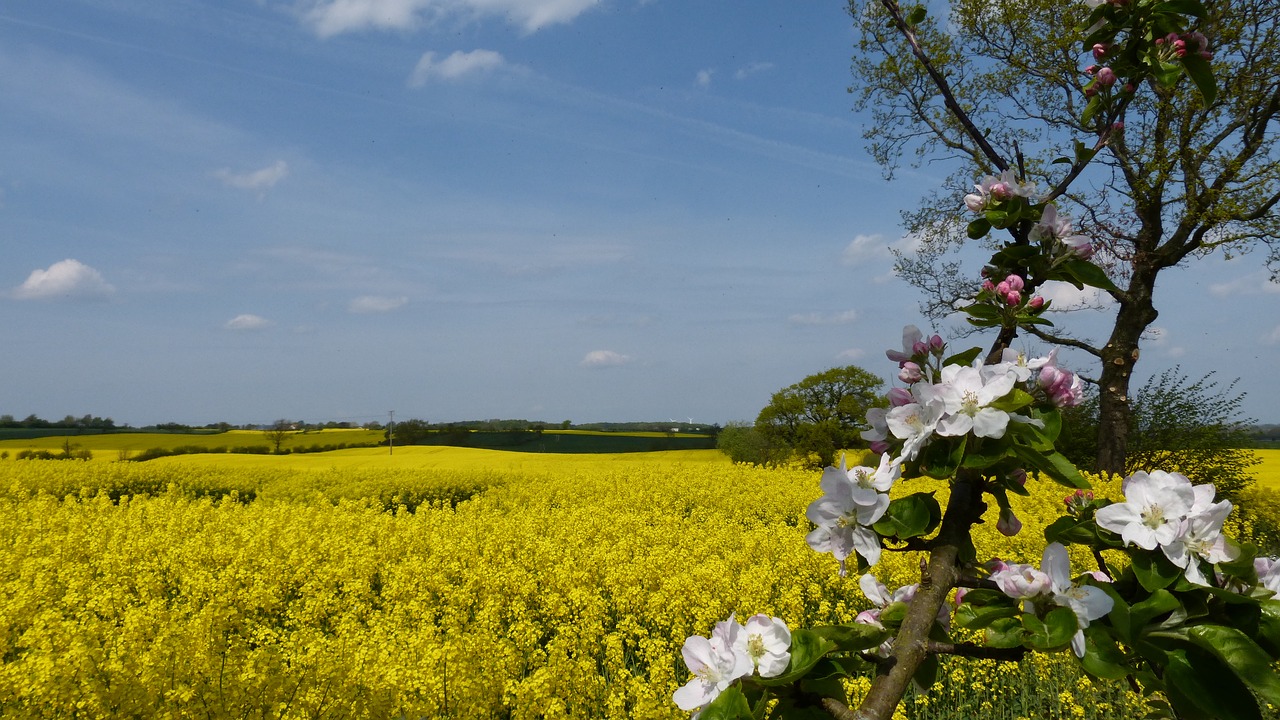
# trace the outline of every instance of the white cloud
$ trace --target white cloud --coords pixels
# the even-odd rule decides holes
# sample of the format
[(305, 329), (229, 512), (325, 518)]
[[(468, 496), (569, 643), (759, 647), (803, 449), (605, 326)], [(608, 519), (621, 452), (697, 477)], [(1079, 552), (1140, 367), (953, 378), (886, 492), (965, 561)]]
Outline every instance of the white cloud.
[(1149, 326), (1144, 332), (1142, 338), (1148, 348), (1168, 357), (1175, 358), (1182, 357), (1186, 352), (1185, 347), (1173, 343), (1173, 335), (1170, 330), (1162, 326)]
[(1278, 325), (1265, 337), (1264, 343), (1268, 345), (1273, 345), (1280, 344), (1280, 325)]
[(1112, 303), (1112, 298), (1101, 290), (1087, 286), (1079, 290), (1067, 283), (1058, 281), (1049, 281), (1039, 287), (1038, 294), (1048, 301), (1053, 301), (1049, 311), (1060, 311), (1085, 309), (1103, 307)]
[(528, 34), (548, 26), (570, 22), (583, 12), (598, 4), (600, 0), (309, 0), (304, 3), (303, 18), (321, 38), (366, 29), (402, 30), (433, 23), (451, 17), (466, 19), (489, 16), (499, 17), (519, 26)]
[(17, 299), (86, 298), (104, 298), (113, 294), (115, 290), (113, 286), (106, 282), (99, 271), (74, 259), (67, 259), (53, 264), (46, 270), (37, 269), (32, 271), (26, 281), (12, 291), (12, 296)]
[(840, 261), (842, 265), (855, 266), (874, 261), (891, 259), (895, 250), (899, 252), (910, 253), (914, 251), (919, 243), (918, 239), (913, 236), (903, 237), (894, 242), (888, 242), (882, 234), (857, 234), (842, 252)]
[(752, 75), (772, 69), (775, 64), (767, 62), (754, 62), (738, 69), (734, 74), (735, 79), (740, 80), (744, 79)]
[(349, 305), (349, 312), (359, 314), (384, 313), (400, 308), (408, 302), (408, 298), (403, 296), (397, 297), (373, 296), (366, 295), (353, 299)]
[(1264, 271), (1251, 273), (1225, 282), (1210, 285), (1209, 292), (1215, 296), (1222, 297), (1245, 295), (1274, 294), (1280, 293), (1280, 283), (1271, 282), (1268, 273)]
[(842, 351), (837, 355), (837, 359), (851, 361), (858, 360), (865, 357), (866, 353), (864, 350), (856, 348), (852, 348)]
[(699, 87), (707, 87), (711, 84), (715, 70), (713, 69), (702, 69), (697, 72), (695, 82)]
[(584, 367), (593, 368), (614, 367), (624, 365), (631, 361), (630, 356), (622, 354), (609, 350), (596, 350), (587, 353), (584, 357), (580, 364)]
[(792, 315), (787, 319), (790, 323), (798, 325), (841, 325), (850, 324), (856, 321), (859, 315), (858, 310), (849, 310), (840, 312), (825, 314), (816, 312)]
[(265, 328), (272, 324), (269, 320), (260, 316), (252, 314), (241, 314), (228, 321), (224, 326), (225, 329), (238, 331), (243, 330), (257, 330)]
[(479, 49), (468, 52), (455, 51), (442, 60), (436, 61), (436, 52), (427, 52), (423, 54), (408, 79), (408, 85), (415, 88), (424, 86), (428, 81), (435, 79), (454, 80), (469, 74), (489, 72), (506, 66), (506, 61), (500, 53), (490, 50)]
[(271, 188), (288, 175), (288, 164), (283, 160), (279, 160), (271, 165), (260, 169), (243, 173), (234, 173), (227, 169), (221, 169), (215, 172), (215, 176), (228, 186), (240, 189), (253, 190), (261, 192)]

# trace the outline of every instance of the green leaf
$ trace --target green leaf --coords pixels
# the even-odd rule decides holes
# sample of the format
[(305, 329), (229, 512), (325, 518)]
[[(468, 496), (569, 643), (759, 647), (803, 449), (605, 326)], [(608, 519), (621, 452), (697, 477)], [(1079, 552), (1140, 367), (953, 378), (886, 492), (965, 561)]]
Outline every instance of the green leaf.
[(980, 217), (971, 221), (967, 227), (967, 236), (971, 239), (977, 240), (987, 235), (991, 229), (991, 222), (984, 217)]
[(1205, 10), (1202, 4), (1197, 0), (1168, 0), (1155, 5), (1152, 9), (1152, 13), (1175, 13), (1200, 18), (1205, 16)]
[(1093, 148), (1087, 146), (1079, 140), (1075, 140), (1074, 148), (1076, 160), (1082, 163), (1086, 163), (1092, 160), (1097, 151)]
[(921, 663), (912, 677), (912, 681), (918, 693), (925, 694), (936, 684), (940, 664), (937, 654), (930, 654)]
[(891, 603), (884, 608), (880, 614), (880, 620), (882, 624), (896, 631), (900, 626), (905, 617), (908, 608), (907, 604), (899, 601)]
[(1181, 61), (1187, 75), (1196, 86), (1206, 107), (1213, 105), (1216, 99), (1217, 89), (1215, 79), (1209, 62), (1199, 56), (1189, 52)]
[(1015, 387), (1013, 390), (989, 404), (989, 407), (1005, 412), (1013, 412), (1021, 409), (1032, 403), (1034, 398), (1028, 393)]
[(1147, 551), (1134, 551), (1131, 555), (1131, 566), (1137, 579), (1144, 589), (1153, 593), (1169, 586), (1181, 576), (1183, 570), (1174, 565), (1161, 552)]
[(1246, 635), (1235, 628), (1207, 624), (1188, 627), (1187, 634), (1193, 643), (1219, 659), (1231, 669), (1239, 679), (1265, 701), (1273, 705), (1280, 705), (1280, 675), (1271, 669), (1272, 658)]
[(1109, 291), (1117, 291), (1118, 289), (1106, 274), (1104, 270), (1090, 261), (1079, 258), (1070, 258), (1063, 261), (1060, 267), (1067, 274), (1085, 285)]
[(1085, 654), (1080, 660), (1084, 669), (1093, 676), (1112, 680), (1119, 680), (1128, 676), (1130, 672), (1125, 655), (1120, 649), (1115, 640), (1102, 626), (1094, 624), (1084, 630), (1085, 640)]
[(920, 492), (891, 501), (882, 518), (871, 527), (883, 537), (896, 537), (903, 539), (927, 534), (933, 531), (941, 520), (942, 513), (940, 505), (931, 493)]
[(1019, 616), (1021, 610), (1015, 605), (995, 605), (977, 606), (964, 602), (956, 609), (954, 617), (956, 626), (967, 629), (982, 629), (988, 627), (997, 620)]
[(1070, 516), (1063, 516), (1046, 527), (1044, 533), (1047, 542), (1051, 543), (1056, 542), (1066, 545), (1077, 544), (1093, 546), (1097, 540), (1096, 523), (1091, 519), (1086, 520)]
[(1181, 603), (1176, 596), (1164, 589), (1157, 589), (1149, 597), (1142, 601), (1134, 604), (1129, 609), (1129, 615), (1132, 626), (1139, 629), (1149, 624), (1152, 620), (1182, 607)]
[(808, 631), (833, 644), (836, 650), (847, 652), (855, 652), (876, 647), (883, 643), (891, 635), (888, 631), (874, 626), (862, 623), (848, 623), (839, 625), (813, 627)]
[(704, 707), (699, 715), (700, 720), (753, 720), (751, 709), (746, 697), (738, 687), (730, 686), (724, 690), (710, 703)]
[(982, 347), (975, 347), (952, 355), (944, 359), (943, 365), (955, 365), (970, 366), (982, 351)]
[(1101, 95), (1096, 95), (1090, 99), (1081, 115), (1081, 123), (1086, 126), (1091, 125), (1092, 121), (1102, 107)]
[(911, 9), (906, 18), (906, 23), (910, 26), (915, 26), (924, 20), (927, 14), (927, 11), (925, 7), (921, 5), (917, 5)]
[(985, 643), (991, 647), (1004, 648), (1019, 647), (1023, 645), (1027, 633), (1020, 618), (1005, 618), (993, 621), (984, 631)]
[(945, 438), (935, 436), (932, 442), (924, 448), (919, 457), (919, 468), (920, 472), (936, 479), (947, 479), (953, 477), (964, 455), (968, 436), (962, 436), (958, 438)]
[(1260, 645), (1274, 657), (1280, 655), (1280, 601), (1270, 599), (1261, 601), (1260, 606), (1261, 611), (1258, 623), (1257, 636)]
[(1064, 486), (1075, 489), (1090, 489), (1091, 485), (1080, 473), (1078, 469), (1064, 456), (1057, 452), (1046, 453), (1038, 452), (1033, 449), (1015, 444), (1012, 449), (1016, 455), (1028, 465), (1028, 469), (1034, 469), (1044, 473), (1056, 482)]
[[(1261, 717), (1259, 707), (1254, 697), (1235, 675), (1214, 656), (1201, 649), (1193, 647), (1169, 653), (1165, 674), (1166, 691), (1176, 688), (1175, 692), (1169, 693), (1179, 710), (1191, 706), (1202, 712), (1203, 716), (1215, 720), (1256, 720)], [(1182, 713), (1193, 718), (1195, 713)]]
[(1023, 614), (1021, 623), (1028, 632), (1026, 643), (1032, 648), (1043, 651), (1057, 650), (1069, 645), (1074, 635), (1079, 629), (1077, 617), (1070, 608), (1058, 607), (1046, 613), (1043, 621), (1030, 614)]

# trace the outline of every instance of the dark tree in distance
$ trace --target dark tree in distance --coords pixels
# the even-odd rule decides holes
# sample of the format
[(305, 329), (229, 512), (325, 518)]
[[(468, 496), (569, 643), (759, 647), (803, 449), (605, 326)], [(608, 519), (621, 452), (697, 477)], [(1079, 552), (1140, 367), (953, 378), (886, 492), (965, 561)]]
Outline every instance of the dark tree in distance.
[(817, 467), (832, 465), (838, 452), (845, 449), (866, 447), (859, 434), (866, 428), (865, 419), (867, 410), (885, 405), (886, 401), (880, 390), (884, 380), (857, 366), (851, 365), (831, 369), (810, 376), (773, 394), (768, 406), (762, 409), (756, 420), (755, 429), (769, 445), (788, 447), (795, 456), (808, 459)]

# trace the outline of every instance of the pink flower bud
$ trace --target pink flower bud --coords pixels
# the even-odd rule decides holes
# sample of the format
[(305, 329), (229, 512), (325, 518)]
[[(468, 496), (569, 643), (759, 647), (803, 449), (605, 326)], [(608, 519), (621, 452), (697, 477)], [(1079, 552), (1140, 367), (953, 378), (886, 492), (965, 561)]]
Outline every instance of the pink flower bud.
[(890, 448), (889, 442), (883, 440), (877, 440), (869, 443), (869, 448), (873, 453), (880, 454), (887, 452)]
[(945, 347), (945, 343), (939, 334), (934, 334), (929, 340), (930, 348), (934, 351), (940, 351)]
[(1198, 53), (1201, 58), (1205, 60), (1211, 60), (1213, 56), (1212, 52), (1207, 50), (1203, 50)]
[(916, 402), (914, 398), (909, 391), (903, 388), (896, 387), (889, 390), (888, 397), (891, 406), (898, 407)]
[(1042, 308), (1045, 302), (1043, 297), (1036, 295), (1031, 298), (1028, 304), (1029, 308), (1033, 310), (1038, 310)]
[(998, 295), (1003, 296), (1010, 292), (1012, 290), (1007, 281), (1002, 281), (995, 286), (995, 291)]
[(990, 292), (995, 292), (996, 286), (989, 280), (985, 280), (981, 287), (983, 291)]
[(922, 371), (919, 365), (913, 362), (905, 362), (900, 370), (898, 377), (902, 382), (910, 384), (916, 383), (922, 379)]
[(1025, 486), (1027, 479), (1027, 474), (1025, 469), (1018, 469), (1011, 473), (1009, 477), (1015, 482), (1021, 486)]
[(1091, 84), (1085, 88), (1084, 93), (1087, 98), (1093, 98), (1097, 93), (1097, 87), (1093, 84)]
[(1093, 75), (1097, 71), (1098, 67), (1097, 65), (1088, 65), (1084, 70), (1085, 74)]
[(1100, 84), (1108, 87), (1114, 84), (1117, 80), (1114, 70), (1109, 67), (1103, 67), (1097, 71), (1097, 79)]
[(1015, 291), (1020, 291), (1024, 289), (1025, 285), (1023, 279), (1019, 276), (1015, 274), (1011, 274), (1005, 278), (1004, 282), (1007, 283), (1009, 289)]
[(990, 192), (992, 196), (1000, 200), (1006, 200), (1013, 196), (1012, 190), (1008, 184), (1003, 182), (996, 182), (990, 188)]
[(1019, 304), (1022, 298), (1020, 293), (1016, 291), (1009, 291), (1005, 296), (1005, 300), (1008, 305), (1015, 306)]
[(1005, 536), (1010, 537), (1017, 535), (1022, 529), (1022, 523), (1016, 516), (1011, 509), (1001, 509), (999, 518), (996, 526), (998, 531)]
[[(1123, 86), (1123, 90), (1127, 93), (1132, 93), (1136, 92), (1136, 85), (1132, 82), (1128, 82)], [(1123, 127), (1122, 122), (1116, 123)]]
[(1092, 53), (1096, 60), (1101, 61), (1107, 53), (1109, 48), (1106, 44), (1098, 43), (1092, 46)]
[(954, 601), (957, 608), (963, 603), (963, 597), (968, 593), (968, 588), (962, 587), (956, 589)]
[(1124, 123), (1121, 121), (1117, 121), (1112, 124), (1111, 129), (1114, 131), (1121, 131), (1124, 127)]
[(928, 353), (928, 345), (923, 340), (914, 342), (912, 349), (914, 355), (922, 355)]

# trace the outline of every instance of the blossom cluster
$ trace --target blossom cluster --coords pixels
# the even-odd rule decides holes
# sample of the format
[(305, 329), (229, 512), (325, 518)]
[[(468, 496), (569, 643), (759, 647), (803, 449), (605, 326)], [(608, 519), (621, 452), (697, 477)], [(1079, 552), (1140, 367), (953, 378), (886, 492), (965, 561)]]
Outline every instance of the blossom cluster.
[(758, 672), (761, 677), (775, 677), (785, 672), (790, 660), (791, 633), (781, 619), (763, 614), (753, 615), (744, 626), (731, 614), (727, 620), (717, 623), (710, 637), (690, 636), (681, 650), (686, 665), (693, 674), (693, 678), (673, 694), (673, 700), (683, 711), (699, 710), (709, 704), (734, 681)]
[[(1077, 657), (1083, 657), (1085, 649), (1084, 629), (1093, 621), (1107, 615), (1114, 605), (1113, 599), (1098, 587), (1074, 582), (1071, 577), (1069, 557), (1064, 546), (1057, 542), (1047, 545), (1039, 568), (1026, 564), (1008, 564), (998, 561), (992, 562), (990, 579), (1008, 597), (1030, 603), (1046, 601), (1072, 610), (1076, 615), (1078, 628), (1070, 643)], [(1095, 581), (1110, 582), (1109, 578), (1098, 571), (1090, 574)]]
[(1126, 545), (1131, 544), (1146, 550), (1160, 549), (1168, 560), (1185, 571), (1188, 580), (1199, 585), (1210, 585), (1199, 565), (1202, 560), (1213, 564), (1234, 559), (1239, 551), (1227, 542), (1222, 533), (1223, 523), (1233, 507), (1229, 500), (1214, 502), (1215, 490), (1212, 485), (1193, 485), (1187, 477), (1175, 472), (1154, 471), (1149, 473), (1140, 471), (1133, 474), (1121, 485), (1126, 501), (1099, 509), (1095, 517), (1099, 527), (1119, 534)]

